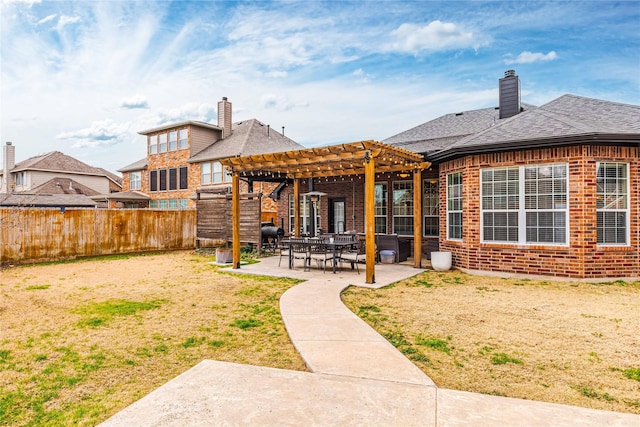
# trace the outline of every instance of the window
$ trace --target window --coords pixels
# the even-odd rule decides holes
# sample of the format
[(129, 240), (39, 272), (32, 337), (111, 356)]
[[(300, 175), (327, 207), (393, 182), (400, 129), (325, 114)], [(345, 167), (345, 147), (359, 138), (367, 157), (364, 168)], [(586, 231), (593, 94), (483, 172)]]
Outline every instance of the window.
[(181, 190), (188, 189), (188, 166), (184, 166), (179, 168), (179, 189)]
[(209, 184), (212, 182), (211, 179), (211, 163), (202, 163), (201, 168), (201, 184)]
[(201, 184), (219, 183), (226, 182), (231, 182), (232, 178), (225, 167), (218, 161), (212, 162), (202, 163), (201, 170), (202, 171), (201, 178)]
[[(302, 233), (311, 233), (310, 229), (311, 225), (310, 221), (311, 215), (311, 202), (307, 196), (301, 196), (300, 201), (300, 224)], [(294, 208), (295, 210), (293, 194), (289, 194), (289, 232), (293, 234), (294, 232)], [(315, 224), (317, 229), (321, 219), (319, 213), (320, 213), (321, 201), (317, 201), (316, 204), (316, 215)]]
[(626, 245), (629, 241), (629, 194), (628, 163), (597, 163), (597, 188), (596, 192), (597, 200), (596, 204), (597, 218), (597, 243), (607, 245)]
[(186, 129), (181, 129), (177, 132), (179, 132), (178, 141), (178, 149), (184, 149), (188, 148), (188, 128), (184, 128)]
[(552, 165), (530, 166), (524, 167), (524, 186), (526, 221), (526, 243), (550, 243), (563, 244), (567, 243), (566, 234), (568, 212), (567, 199), (567, 165)]
[(175, 190), (178, 188), (177, 175), (178, 171), (176, 168), (172, 168), (168, 170), (169, 174), (169, 190)]
[(439, 193), (437, 180), (424, 180), (423, 183), (423, 236), (439, 236)]
[(519, 168), (509, 168), (487, 169), (481, 171), (482, 229), (484, 241), (501, 242), (518, 242), (519, 238), (518, 223), (519, 209)]
[(15, 185), (18, 186), (26, 186), (27, 184), (27, 175), (26, 171), (21, 171), (23, 172), (17, 172), (15, 175)]
[(393, 185), (393, 232), (399, 235), (413, 235), (413, 181), (395, 181)]
[(167, 189), (167, 170), (165, 169), (160, 169), (159, 172), (159, 185), (158, 187), (159, 191), (166, 191)]
[(141, 184), (142, 174), (139, 170), (135, 172), (130, 172), (129, 176), (130, 180), (130, 190), (140, 190), (141, 188)]
[(164, 199), (160, 200), (150, 200), (149, 205), (149, 209), (173, 209), (171, 210), (179, 209), (181, 210), (188, 209), (188, 199)]
[(462, 224), (462, 217), (463, 213), (462, 204), (462, 172), (458, 172), (447, 175), (447, 239), (463, 239)]
[(529, 166), (485, 169), (481, 171), (481, 221), (482, 241), (524, 244), (567, 244), (568, 209), (567, 182), (567, 164), (552, 164)]
[(173, 151), (177, 150), (177, 131), (173, 130), (175, 131), (170, 131), (168, 134), (168, 149), (169, 151)]
[(158, 191), (158, 172), (157, 170), (154, 170), (150, 171), (150, 191)]
[(387, 234), (387, 202), (388, 198), (387, 185), (386, 183), (376, 183), (374, 189), (374, 211), (375, 233)]
[(158, 150), (157, 141), (157, 137), (155, 134), (154, 136), (150, 136), (148, 137), (149, 145), (149, 154), (157, 154)]
[(158, 135), (158, 153), (163, 153), (167, 151), (167, 133), (163, 133)]

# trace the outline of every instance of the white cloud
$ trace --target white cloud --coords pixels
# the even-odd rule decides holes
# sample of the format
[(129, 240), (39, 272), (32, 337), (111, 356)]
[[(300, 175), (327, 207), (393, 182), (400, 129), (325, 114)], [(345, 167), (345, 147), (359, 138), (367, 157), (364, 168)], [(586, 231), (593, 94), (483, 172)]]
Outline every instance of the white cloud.
[(391, 37), (396, 40), (386, 45), (386, 50), (399, 52), (416, 54), (422, 51), (436, 51), (461, 48), (477, 47), (480, 42), (471, 31), (467, 31), (453, 23), (442, 22), (437, 19), (424, 26), (412, 24), (404, 23), (391, 32)]
[(74, 131), (59, 133), (56, 137), (57, 139), (74, 141), (73, 147), (93, 147), (105, 145), (112, 145), (121, 142), (126, 138), (130, 125), (129, 123), (117, 123), (110, 119), (106, 119), (101, 121), (95, 121), (87, 128)]
[(523, 51), (516, 59), (509, 60), (505, 60), (505, 64), (509, 65), (511, 64), (515, 64), (530, 63), (542, 61), (550, 61), (559, 58), (555, 51), (551, 51), (547, 54), (541, 53), (536, 53), (527, 51)]
[(280, 111), (289, 111), (295, 108), (300, 107), (308, 107), (309, 103), (307, 102), (295, 104), (285, 97), (272, 94), (264, 94), (260, 99), (260, 106), (265, 109), (274, 109)]
[(212, 122), (217, 114), (217, 107), (208, 103), (204, 103), (190, 102), (175, 108), (161, 110), (140, 117), (135, 130), (138, 131), (144, 130), (169, 123), (193, 120), (194, 121)]
[(63, 30), (65, 26), (70, 24), (77, 23), (81, 21), (81, 18), (78, 16), (70, 17), (72, 16), (61, 15), (55, 28), (55, 29), (59, 31)]
[(41, 25), (50, 21), (54, 20), (57, 16), (57, 14), (52, 14), (42, 19), (37, 22), (37, 25)]
[(145, 96), (140, 94), (137, 94), (129, 98), (123, 99), (120, 104), (121, 108), (132, 109), (149, 108), (148, 102)]

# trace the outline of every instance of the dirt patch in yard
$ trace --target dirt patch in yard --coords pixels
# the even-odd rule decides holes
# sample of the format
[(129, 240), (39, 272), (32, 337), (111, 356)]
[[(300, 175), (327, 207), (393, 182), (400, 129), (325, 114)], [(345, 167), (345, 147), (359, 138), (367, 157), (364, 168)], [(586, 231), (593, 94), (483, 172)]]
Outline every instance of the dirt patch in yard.
[(373, 290), (351, 288), (342, 295), (347, 305), (393, 343), (441, 387), (446, 388), (640, 414), (640, 282), (595, 284), (490, 278), (467, 275), (457, 271), (441, 273), (430, 271), (383, 289)]
[(247, 277), (233, 274), (221, 274), (222, 268), (209, 264), (214, 258), (182, 251), (171, 253), (10, 268), (0, 271), (0, 425), (95, 425), (205, 359), (209, 359), (295, 370), (306, 370), (304, 363), (290, 342), (279, 313), (279, 296), (296, 282), (291, 280)]

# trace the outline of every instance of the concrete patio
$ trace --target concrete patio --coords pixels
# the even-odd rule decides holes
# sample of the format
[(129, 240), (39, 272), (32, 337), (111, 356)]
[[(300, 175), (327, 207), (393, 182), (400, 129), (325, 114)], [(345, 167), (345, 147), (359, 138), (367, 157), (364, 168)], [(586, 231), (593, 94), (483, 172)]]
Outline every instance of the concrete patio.
[(243, 266), (234, 272), (249, 274), (286, 276), (307, 280), (285, 292), (280, 301), (280, 310), (290, 338), (311, 372), (301, 372), (205, 360), (117, 414), (101, 425), (106, 427), (121, 426), (331, 426), (347, 425), (390, 426), (640, 426), (640, 416), (547, 403), (442, 389), (382, 337), (343, 305), (339, 294), (350, 285), (378, 288), (412, 276), (423, 271), (404, 264), (376, 264), (376, 284), (365, 284), (365, 276), (347, 268), (334, 274), (315, 269), (304, 272), (301, 266), (293, 270), (288, 269), (285, 262), (278, 268), (278, 257), (269, 257), (256, 264)]

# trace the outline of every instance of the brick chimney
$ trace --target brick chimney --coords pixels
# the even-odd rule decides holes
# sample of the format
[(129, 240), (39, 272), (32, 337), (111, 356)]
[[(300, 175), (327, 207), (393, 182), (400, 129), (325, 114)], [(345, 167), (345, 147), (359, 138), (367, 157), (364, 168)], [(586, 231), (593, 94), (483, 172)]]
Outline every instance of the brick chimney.
[(228, 102), (227, 97), (223, 97), (221, 101), (218, 102), (218, 126), (223, 129), (223, 138), (230, 136), (232, 132), (232, 103)]
[(499, 79), (499, 118), (502, 119), (511, 117), (519, 113), (521, 109), (520, 100), (520, 84), (519, 77), (515, 74), (515, 70), (506, 70), (504, 78)]
[(12, 142), (7, 142), (3, 148), (3, 174), (2, 185), (0, 188), (0, 193), (8, 193), (8, 186), (11, 181), (12, 174), (10, 172), (15, 166), (15, 148), (12, 144)]

